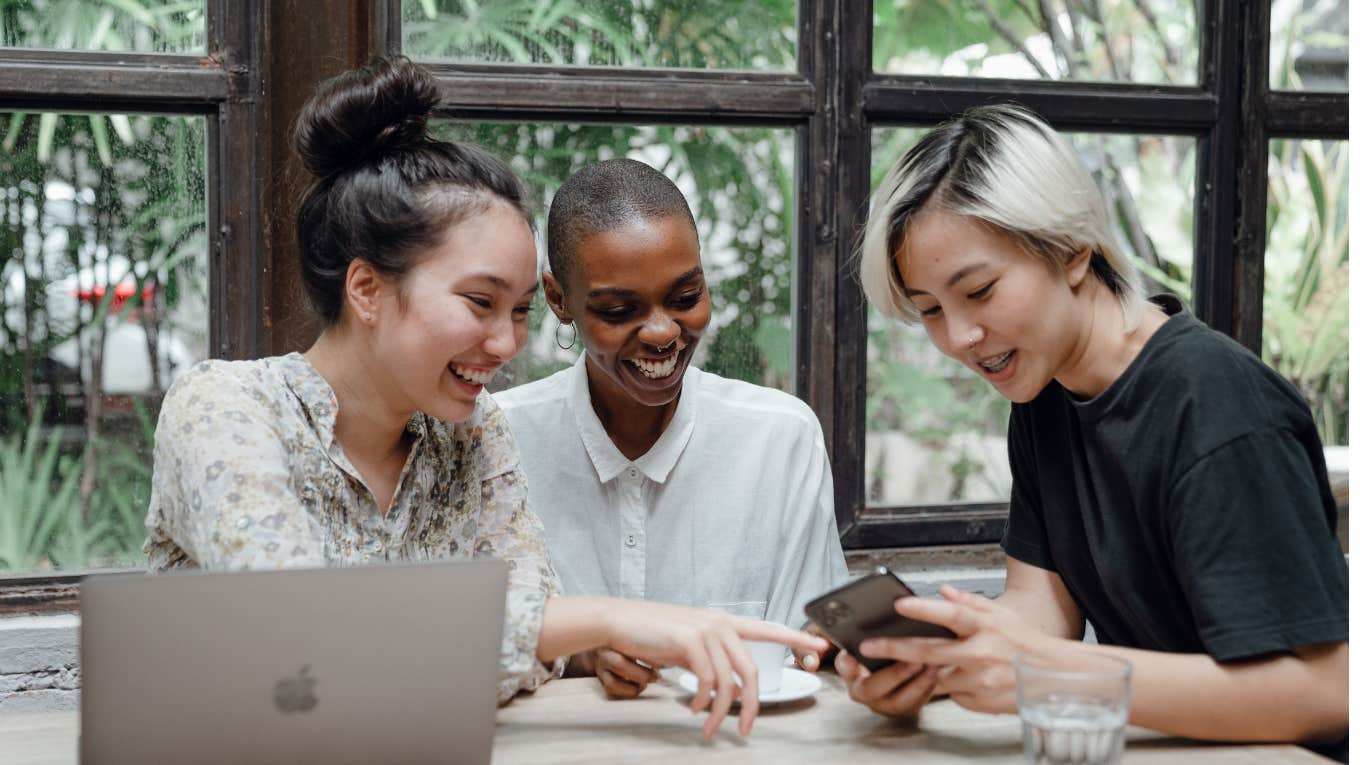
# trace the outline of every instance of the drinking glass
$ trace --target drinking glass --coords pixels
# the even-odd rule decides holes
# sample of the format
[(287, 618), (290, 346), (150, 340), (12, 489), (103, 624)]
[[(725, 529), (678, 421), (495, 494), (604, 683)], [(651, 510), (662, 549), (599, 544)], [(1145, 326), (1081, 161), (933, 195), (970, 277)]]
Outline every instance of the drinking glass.
[(1128, 713), (1132, 664), (1122, 659), (1098, 655), (1069, 656), (1050, 658), (1026, 654), (1015, 658), (1018, 710), (1022, 721), (1025, 758), (1030, 765), (1118, 765), (1122, 754)]

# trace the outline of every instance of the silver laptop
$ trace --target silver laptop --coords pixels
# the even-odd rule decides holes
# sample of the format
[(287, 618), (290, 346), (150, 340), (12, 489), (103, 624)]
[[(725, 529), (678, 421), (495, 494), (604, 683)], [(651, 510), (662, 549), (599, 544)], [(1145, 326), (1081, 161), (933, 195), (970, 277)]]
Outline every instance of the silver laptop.
[(423, 564), (212, 574), (200, 572), (89, 577), (81, 585), (81, 758), (83, 763), (488, 763), (491, 755), (508, 564), (500, 561), (460, 561)]

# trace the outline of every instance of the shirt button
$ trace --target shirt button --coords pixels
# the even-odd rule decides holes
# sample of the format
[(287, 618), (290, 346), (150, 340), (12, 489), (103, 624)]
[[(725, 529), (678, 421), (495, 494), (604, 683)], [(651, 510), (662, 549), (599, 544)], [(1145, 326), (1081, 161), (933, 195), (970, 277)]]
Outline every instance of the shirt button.
[(628, 476), (631, 478), (637, 478), (639, 473), (636, 467), (630, 467), (627, 472)]
[(625, 538), (625, 544), (630, 547), (636, 546), (637, 542), (637, 537), (633, 534), (628, 534)]
[(249, 517), (243, 517), (238, 520), (236, 524), (239, 529), (246, 529), (251, 525), (251, 521)]

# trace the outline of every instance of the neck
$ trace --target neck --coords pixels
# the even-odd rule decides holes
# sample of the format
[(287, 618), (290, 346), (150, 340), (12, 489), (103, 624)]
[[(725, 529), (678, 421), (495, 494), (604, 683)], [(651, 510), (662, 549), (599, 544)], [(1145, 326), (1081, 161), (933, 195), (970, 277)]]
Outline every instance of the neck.
[(1123, 306), (1113, 292), (1092, 278), (1088, 278), (1080, 287), (1078, 297), (1080, 331), (1072, 358), (1055, 377), (1061, 385), (1076, 396), (1087, 399), (1096, 397), (1109, 388), (1130, 366), (1155, 332), (1167, 319), (1166, 315), (1145, 303), (1141, 317), (1132, 331), (1126, 331)]
[(366, 342), (338, 323), (325, 330), (304, 356), (334, 390), (338, 406), (335, 435), (349, 459), (366, 463), (381, 462), (403, 452), (405, 428), (415, 409), (397, 402), (390, 385), (383, 376), (381, 366), (371, 361)]
[(661, 437), (673, 417), (679, 402), (679, 396), (664, 405), (652, 406), (641, 404), (617, 388), (604, 374), (597, 371), (588, 357), (586, 364), (588, 386), (592, 407), (610, 438), (626, 459), (635, 460), (647, 453)]

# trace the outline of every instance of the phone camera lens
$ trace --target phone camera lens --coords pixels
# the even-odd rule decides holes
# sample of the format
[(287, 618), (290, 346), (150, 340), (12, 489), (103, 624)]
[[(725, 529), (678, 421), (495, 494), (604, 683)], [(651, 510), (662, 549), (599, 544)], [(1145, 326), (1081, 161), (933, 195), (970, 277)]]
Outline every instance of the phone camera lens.
[(831, 628), (850, 616), (852, 612), (849, 606), (838, 600), (831, 600), (826, 603), (823, 609), (823, 620), (827, 628)]

